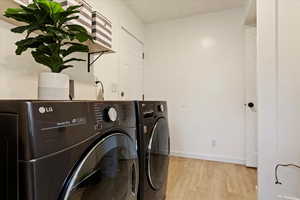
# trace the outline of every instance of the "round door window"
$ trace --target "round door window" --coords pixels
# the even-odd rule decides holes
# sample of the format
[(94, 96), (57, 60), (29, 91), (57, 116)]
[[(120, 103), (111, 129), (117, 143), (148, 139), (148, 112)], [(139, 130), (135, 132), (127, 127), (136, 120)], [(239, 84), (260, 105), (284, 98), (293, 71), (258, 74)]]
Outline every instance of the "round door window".
[(132, 200), (136, 199), (138, 187), (138, 158), (135, 144), (129, 136), (117, 133), (107, 137), (94, 146), (76, 168), (73, 174), (70, 178), (69, 183), (65, 191), (62, 200), (93, 200), (97, 199), (110, 200)]
[(157, 122), (152, 132), (151, 138), (149, 143), (147, 157), (148, 162), (147, 166), (148, 174), (148, 179), (152, 188), (155, 190), (159, 190), (166, 183), (168, 171), (169, 161), (170, 147), (169, 136), (169, 132), (167, 120), (164, 118), (160, 118)]

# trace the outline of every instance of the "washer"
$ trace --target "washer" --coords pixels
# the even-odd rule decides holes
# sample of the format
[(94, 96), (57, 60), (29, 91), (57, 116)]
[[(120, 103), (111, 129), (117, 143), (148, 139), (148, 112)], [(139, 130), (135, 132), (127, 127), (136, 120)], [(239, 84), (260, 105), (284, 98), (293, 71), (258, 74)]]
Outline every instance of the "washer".
[(94, 200), (98, 199), (105, 200), (137, 200), (139, 173), (136, 132), (135, 106), (133, 102), (64, 102), (38, 101), (0, 101), (0, 122), (2, 129), (0, 139), (0, 199), (7, 200)]
[(165, 199), (166, 193), (168, 171), (170, 150), (170, 140), (168, 122), (167, 102), (160, 102), (140, 101), (136, 103), (137, 118), (138, 136), (138, 145), (140, 164), (140, 180), (139, 191), (138, 195), (140, 200), (161, 200)]

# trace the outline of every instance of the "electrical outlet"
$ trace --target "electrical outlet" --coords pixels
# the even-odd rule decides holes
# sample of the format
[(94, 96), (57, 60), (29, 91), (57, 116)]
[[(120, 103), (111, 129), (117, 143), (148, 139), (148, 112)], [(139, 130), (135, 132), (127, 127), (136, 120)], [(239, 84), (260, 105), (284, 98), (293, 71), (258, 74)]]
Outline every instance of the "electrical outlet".
[(217, 144), (217, 141), (215, 139), (211, 141), (211, 144), (213, 148), (215, 148)]
[(111, 87), (112, 89), (112, 93), (117, 93), (118, 89), (118, 84), (114, 83), (112, 83)]

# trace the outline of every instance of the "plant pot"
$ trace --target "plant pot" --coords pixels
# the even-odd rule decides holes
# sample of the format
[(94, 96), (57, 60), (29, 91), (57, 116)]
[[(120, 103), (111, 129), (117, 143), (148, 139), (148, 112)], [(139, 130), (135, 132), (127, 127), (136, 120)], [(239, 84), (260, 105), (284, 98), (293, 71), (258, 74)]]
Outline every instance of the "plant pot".
[(68, 75), (58, 73), (42, 72), (44, 73), (40, 73), (39, 77), (38, 88), (38, 99), (41, 100), (69, 100), (69, 79)]

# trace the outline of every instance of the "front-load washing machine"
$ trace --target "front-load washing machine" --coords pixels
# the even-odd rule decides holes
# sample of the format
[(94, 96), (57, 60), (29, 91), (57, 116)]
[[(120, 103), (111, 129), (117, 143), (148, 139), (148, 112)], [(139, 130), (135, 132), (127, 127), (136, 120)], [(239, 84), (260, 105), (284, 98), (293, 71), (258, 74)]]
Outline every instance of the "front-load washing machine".
[(138, 133), (137, 135), (138, 141), (138, 145), (140, 164), (140, 180), (139, 191), (138, 195), (140, 200), (161, 200), (165, 199), (166, 195), (167, 180), (168, 172), (170, 148), (170, 140), (168, 122), (167, 102), (140, 101), (136, 102), (137, 120)]
[(74, 102), (30, 101), (0, 101), (0, 123), (2, 128), (0, 136), (0, 199), (7, 200), (110, 200), (136, 200), (137, 196), (139, 177), (138, 157), (137, 150), (135, 108), (134, 103), (124, 102)]

